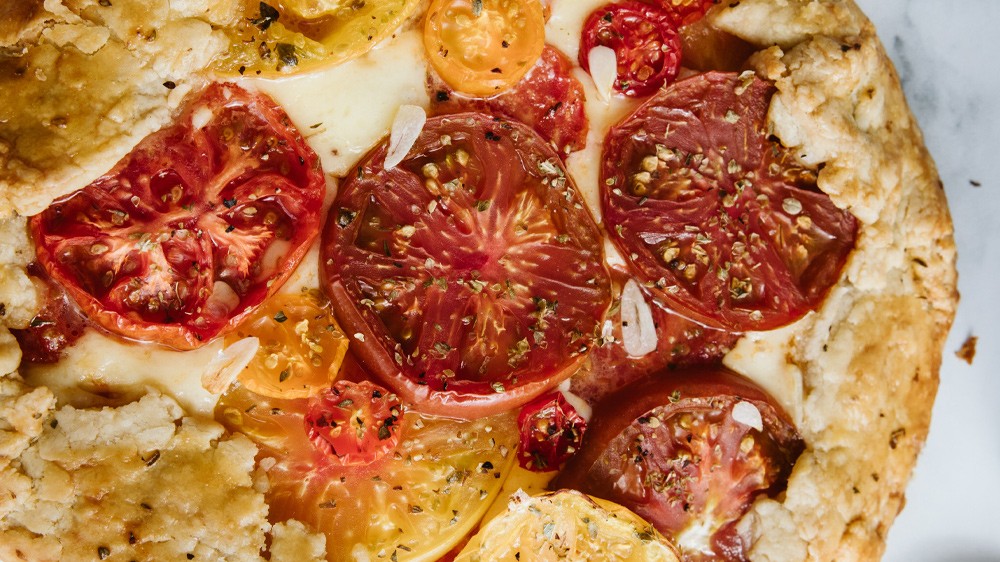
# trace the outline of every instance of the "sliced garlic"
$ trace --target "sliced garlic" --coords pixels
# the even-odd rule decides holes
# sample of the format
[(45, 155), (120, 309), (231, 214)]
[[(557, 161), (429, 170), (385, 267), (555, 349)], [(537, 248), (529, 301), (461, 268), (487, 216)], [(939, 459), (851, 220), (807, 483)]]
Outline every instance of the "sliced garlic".
[(651, 310), (637, 282), (630, 279), (626, 284), (622, 292), (621, 303), (622, 339), (626, 352), (632, 357), (641, 357), (656, 350), (658, 342), (655, 325)]
[(423, 108), (413, 105), (402, 105), (398, 109), (391, 127), (389, 147), (385, 160), (384, 167), (387, 170), (394, 168), (403, 160), (414, 144), (422, 130), (426, 121), (426, 113)]
[(627, 265), (624, 258), (609, 237), (605, 237), (604, 241), (605, 261), (608, 266), (613, 267), (625, 268)]
[(191, 119), (193, 129), (202, 129), (210, 122), (214, 115), (212, 111), (207, 106), (200, 106), (193, 111)]
[(763, 423), (761, 414), (758, 408), (752, 403), (745, 401), (741, 401), (733, 406), (732, 416), (735, 421), (759, 431), (763, 431)]
[(215, 395), (220, 395), (226, 390), (253, 358), (259, 349), (259, 339), (255, 337), (248, 337), (239, 340), (219, 351), (215, 357), (207, 366), (201, 380), (203, 388)]
[(599, 97), (602, 101), (611, 102), (611, 92), (615, 81), (617, 77), (617, 58), (614, 50), (604, 46), (595, 46), (588, 54), (588, 62), (591, 76), (594, 82)]
[(577, 412), (586, 422), (590, 421), (592, 414), (592, 408), (584, 399), (570, 391), (571, 380), (567, 379), (560, 384), (558, 389), (562, 394), (565, 399)]
[(212, 293), (211, 293), (203, 306), (206, 315), (223, 317), (226, 316), (238, 306), (240, 302), (240, 297), (230, 285), (223, 281), (216, 281), (213, 285)]

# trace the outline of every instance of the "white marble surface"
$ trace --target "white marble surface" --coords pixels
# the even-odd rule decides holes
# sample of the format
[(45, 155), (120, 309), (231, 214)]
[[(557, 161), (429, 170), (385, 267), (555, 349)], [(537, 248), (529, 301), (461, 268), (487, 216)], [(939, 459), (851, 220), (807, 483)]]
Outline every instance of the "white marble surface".
[[(940, 387), (928, 441), (907, 493), (907, 505), (890, 531), (886, 562), (1000, 562), (1000, 317), (1000, 113), (1000, 0), (857, 0), (877, 25), (881, 37), (898, 69), (909, 101), (924, 131), (927, 144), (938, 165), (947, 192), (956, 227), (962, 300), (952, 333), (946, 345)], [(971, 367), (953, 355), (969, 335), (979, 336), (978, 352)]]

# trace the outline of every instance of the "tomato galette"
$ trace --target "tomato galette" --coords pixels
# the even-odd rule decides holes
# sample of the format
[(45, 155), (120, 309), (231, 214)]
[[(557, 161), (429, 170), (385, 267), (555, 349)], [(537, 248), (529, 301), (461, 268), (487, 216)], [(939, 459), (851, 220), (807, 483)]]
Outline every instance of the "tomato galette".
[(936, 172), (872, 25), (850, 0), (278, 0), (270, 3), (239, 0), (34, 0), (0, 8), (0, 490), (0, 560), (846, 560), (879, 558), (928, 427), (942, 349), (957, 300), (950, 218)]

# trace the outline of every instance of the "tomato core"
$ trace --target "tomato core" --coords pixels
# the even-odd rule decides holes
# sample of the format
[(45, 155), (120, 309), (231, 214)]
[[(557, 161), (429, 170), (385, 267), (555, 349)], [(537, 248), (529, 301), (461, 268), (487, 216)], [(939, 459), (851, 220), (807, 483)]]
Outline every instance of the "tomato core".
[(539, 472), (558, 470), (561, 465), (579, 449), (586, 430), (587, 422), (580, 414), (565, 398), (561, 391), (542, 395), (525, 405), (519, 414), (518, 423), (521, 434), (521, 441), (518, 458), (521, 467), (532, 471)]

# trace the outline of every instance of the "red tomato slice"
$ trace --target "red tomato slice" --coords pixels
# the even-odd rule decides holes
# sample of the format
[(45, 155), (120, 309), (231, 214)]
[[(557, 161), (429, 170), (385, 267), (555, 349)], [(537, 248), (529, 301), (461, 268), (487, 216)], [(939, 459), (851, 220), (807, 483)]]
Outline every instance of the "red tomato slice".
[[(647, 519), (663, 533), (675, 538), (687, 560), (711, 559), (740, 560), (743, 556), (738, 535), (730, 528), (759, 494), (775, 494), (784, 488), (791, 468), (804, 446), (788, 416), (765, 393), (749, 381), (720, 367), (693, 371), (664, 371), (622, 389), (595, 407), (591, 425), (581, 451), (573, 457), (551, 486), (572, 488), (622, 504)], [(759, 411), (760, 430), (747, 425), (745, 416), (734, 414), (734, 407)]]
[(681, 41), (671, 13), (651, 4), (632, 0), (626, 2), (606, 5), (590, 14), (584, 24), (579, 53), (579, 65), (589, 72), (589, 54), (595, 46), (605, 46), (615, 51), (617, 58), (617, 78), (614, 84), (614, 89), (630, 97), (643, 97), (651, 94), (675, 78), (680, 68), (681, 54)]
[(585, 96), (582, 84), (572, 73), (573, 66), (569, 59), (554, 47), (546, 46), (538, 62), (525, 77), (509, 89), (488, 98), (473, 98), (452, 90), (434, 75), (430, 74), (428, 88), (431, 95), (431, 108), (433, 113), (440, 114), (474, 111), (499, 114), (522, 122), (532, 127), (559, 153), (564, 156), (585, 147), (589, 125), (585, 111)]
[(330, 455), (343, 466), (366, 465), (376, 461), (395, 449), (400, 438), (399, 420), (402, 415), (402, 407), (398, 398), (383, 388), (365, 380), (359, 383), (338, 380), (331, 388), (317, 396), (311, 398), (304, 419), (307, 435), (317, 449)]
[(521, 438), (518, 459), (521, 467), (536, 472), (555, 471), (579, 449), (588, 423), (580, 414), (565, 398), (562, 392), (553, 392), (541, 395), (524, 406), (519, 414), (518, 423)]
[(678, 82), (648, 101), (610, 131), (606, 139), (602, 172), (602, 208), (609, 233), (636, 275), (672, 308), (706, 324), (738, 331), (771, 329), (794, 321), (818, 305), (837, 279), (854, 245), (857, 225), (853, 216), (835, 206), (816, 186), (816, 173), (799, 165), (788, 150), (767, 135), (765, 117), (774, 87), (751, 74), (709, 72)]
[(608, 337), (592, 350), (583, 366), (572, 378), (571, 391), (590, 403), (596, 403), (611, 393), (634, 381), (667, 368), (672, 369), (715, 365), (735, 345), (741, 334), (709, 327), (681, 316), (662, 305), (649, 289), (640, 285), (641, 290), (653, 318), (657, 337), (657, 346), (655, 350), (640, 357), (632, 357), (624, 347), (621, 307), (622, 289), (631, 276), (617, 269), (611, 268), (615, 299), (608, 317), (612, 324), (612, 329)]
[(323, 281), (355, 352), (371, 371), (419, 410), (453, 416), (474, 417), (516, 408), (568, 377), (581, 362), (610, 303), (610, 285), (599, 230), (556, 153), (528, 127), (482, 114), (469, 113), (430, 118), (403, 163), (389, 171), (383, 168), (386, 144), (372, 151), (342, 185), (325, 228), (321, 252)]
[(39, 260), (49, 275), (63, 286), (95, 324), (126, 338), (154, 342), (180, 349), (195, 348), (233, 327), (285, 281), (317, 234), (325, 182), (317, 159), (281, 109), (268, 98), (229, 84), (214, 84), (193, 99), (175, 124), (147, 137), (112, 170), (88, 186), (55, 203), (30, 221)]

